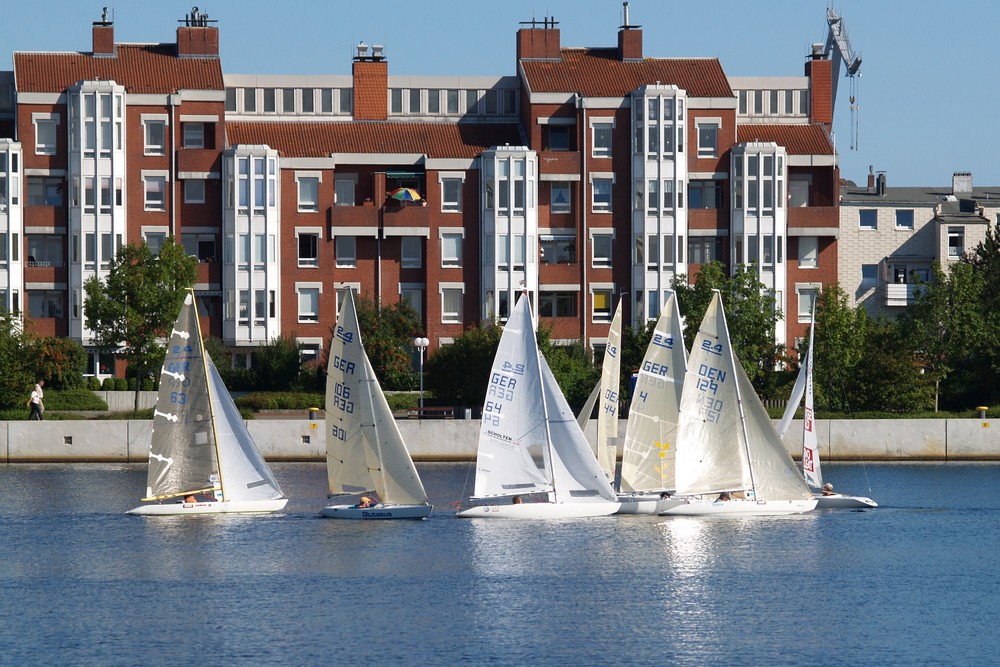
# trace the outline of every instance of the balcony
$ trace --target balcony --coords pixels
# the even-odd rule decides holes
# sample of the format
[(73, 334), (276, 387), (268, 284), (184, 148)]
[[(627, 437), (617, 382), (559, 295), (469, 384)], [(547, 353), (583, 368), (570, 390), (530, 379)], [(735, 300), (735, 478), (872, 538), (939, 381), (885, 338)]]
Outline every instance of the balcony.
[(361, 206), (329, 206), (329, 222), (333, 229), (344, 228), (353, 228), (370, 229), (373, 237), (378, 229), (379, 210), (372, 205), (363, 205)]
[(688, 210), (688, 223), (690, 229), (723, 230), (729, 228), (729, 211), (726, 209), (715, 209), (699, 208)]
[(539, 155), (539, 173), (549, 175), (554, 174), (575, 175), (579, 175), (581, 171), (581, 155), (579, 151), (541, 151)]
[(405, 204), (407, 205), (387, 204), (384, 208), (383, 221), (386, 232), (391, 235), (390, 229), (416, 228), (425, 229), (429, 228), (428, 206)]
[(788, 209), (788, 221), (787, 225), (790, 236), (795, 232), (799, 235), (821, 236), (838, 235), (839, 229), (839, 207), (831, 206), (818, 206), (814, 207), (793, 207)]
[(913, 302), (915, 285), (904, 283), (887, 283), (885, 286), (885, 307), (905, 307)]
[(183, 149), (176, 151), (177, 159), (177, 172), (193, 172), (197, 173), (220, 172), (218, 164), (220, 153), (217, 149)]

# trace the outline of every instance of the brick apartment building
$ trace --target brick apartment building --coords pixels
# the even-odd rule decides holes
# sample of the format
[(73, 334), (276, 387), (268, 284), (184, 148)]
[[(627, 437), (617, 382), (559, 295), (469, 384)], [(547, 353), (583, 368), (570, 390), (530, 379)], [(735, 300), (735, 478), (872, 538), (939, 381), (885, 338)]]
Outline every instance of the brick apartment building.
[[(762, 282), (775, 291), (785, 318), (776, 323), (777, 338), (792, 347), (808, 326), (803, 318), (819, 285), (838, 280), (839, 169), (830, 135), (835, 87), (833, 62), (817, 48), (806, 60), (803, 76), (728, 78), (717, 58), (650, 58), (643, 54), (641, 26), (629, 24), (627, 9), (614, 47), (564, 48), (556, 20), (530, 21), (516, 32), (517, 72), (507, 76), (394, 76), (381, 46), (358, 44), (350, 75), (304, 76), (225, 75), (216, 24), (195, 11), (179, 22), (176, 44), (117, 44), (107, 17), (93, 24), (91, 52), (14, 53), (14, 72), (0, 72), (0, 203), (0, 290), (5, 308), (27, 314), (35, 331), (78, 339), (90, 353), (90, 374), (110, 373), (111, 356), (94, 349), (92, 334), (84, 327), (82, 282), (103, 275), (117, 248), (143, 239), (154, 248), (172, 235), (200, 260), (196, 289), (206, 333), (220, 338), (247, 363), (254, 348), (280, 335), (296, 336), (306, 355), (319, 355), (336, 318), (337, 290), (347, 287), (386, 303), (408, 300), (421, 315), (432, 351), (480, 320), (505, 316), (519, 292), (527, 291), (554, 339), (602, 346), (618, 299), (630, 324), (655, 318), (670, 280), (716, 258), (730, 266), (757, 260)], [(421, 196), (416, 202), (398, 201), (389, 194), (408, 187)]]

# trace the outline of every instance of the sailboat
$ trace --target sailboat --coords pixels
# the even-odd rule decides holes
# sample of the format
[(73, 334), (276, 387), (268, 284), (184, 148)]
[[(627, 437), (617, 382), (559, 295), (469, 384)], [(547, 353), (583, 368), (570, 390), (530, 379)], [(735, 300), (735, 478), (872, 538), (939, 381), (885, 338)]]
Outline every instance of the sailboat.
[(357, 520), (422, 519), (430, 515), (432, 507), (363, 346), (352, 290), (344, 290), (337, 324), (329, 352), (325, 408), (327, 470), (330, 495), (355, 495), (375, 491), (380, 502), (370, 506), (363, 502), (358, 504), (337, 504), (326, 507), (320, 513), (326, 517)]
[[(617, 498), (606, 475), (599, 465), (583, 433), (545, 360), (538, 350), (528, 299), (522, 294), (505, 325), (492, 367), (479, 435), (473, 503), (489, 499), (512, 498), (511, 504), (477, 504), (459, 512), (457, 516), (466, 518), (544, 519), (603, 516), (613, 514), (618, 508)], [(518, 502), (528, 494), (544, 494), (546, 502)], [(536, 455), (542, 459), (541, 468), (535, 461)]]
[(620, 380), (621, 330), (622, 324), (621, 301), (620, 299), (610, 326), (603, 362), (601, 378), (599, 384), (599, 408), (597, 422), (597, 437), (594, 450), (597, 461), (608, 479), (613, 483), (617, 464)]
[(153, 422), (146, 493), (141, 505), (127, 512), (136, 515), (170, 515), (271, 512), (283, 509), (287, 502), (264, 459), (258, 450), (203, 344), (194, 296), (193, 289), (186, 296), (170, 336), (162, 368)]
[(813, 354), (815, 313), (813, 313), (805, 362), (802, 364), (784, 413), (778, 428), (779, 437), (784, 437), (790, 426), (798, 407), (804, 396), (805, 402), (803, 420), (802, 460), (801, 465), (803, 477), (810, 488), (814, 490), (814, 496), (817, 500), (817, 509), (848, 508), (852, 509), (877, 507), (877, 503), (871, 498), (834, 493), (831, 485), (824, 485), (821, 468), (819, 448), (816, 434), (813, 404)]
[(774, 515), (806, 512), (816, 507), (816, 501), (781, 441), (766, 411), (733, 351), (720, 293), (716, 290), (700, 327), (689, 356), (680, 405), (676, 457), (676, 499), (684, 501), (662, 511), (660, 515)]
[(687, 356), (684, 346), (680, 313), (675, 293), (671, 291), (660, 313), (639, 370), (632, 396), (623, 449), (618, 498), (621, 503), (619, 513), (657, 514), (678, 501), (664, 497), (675, 490), (675, 457), (679, 407), (687, 364)]

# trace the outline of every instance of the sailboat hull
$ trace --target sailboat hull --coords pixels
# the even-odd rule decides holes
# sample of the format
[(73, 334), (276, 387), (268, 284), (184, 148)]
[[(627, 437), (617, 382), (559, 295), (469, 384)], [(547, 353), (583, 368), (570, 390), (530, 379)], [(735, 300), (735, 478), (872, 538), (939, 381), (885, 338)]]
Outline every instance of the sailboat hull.
[(664, 511), (685, 501), (669, 497), (663, 498), (658, 494), (628, 493), (618, 493), (620, 507), (617, 514), (632, 514), (657, 515)]
[(798, 500), (782, 501), (767, 501), (739, 500), (719, 501), (714, 499), (680, 498), (677, 505), (659, 512), (661, 516), (759, 516), (796, 514), (811, 511), (816, 507), (816, 498)]
[(504, 505), (484, 505), (474, 506), (458, 512), (456, 516), (460, 518), (519, 519), (548, 519), (581, 518), (613, 515), (618, 509), (620, 503), (608, 502), (587, 502), (585, 503), (527, 503)]
[(338, 519), (359, 520), (417, 519), (424, 519), (431, 514), (432, 506), (428, 504), (420, 504), (418, 505), (380, 505), (373, 507), (360, 508), (353, 505), (337, 505), (329, 506), (321, 510), (320, 514), (325, 517)]
[(288, 502), (288, 497), (269, 500), (206, 502), (185, 503), (180, 502), (142, 505), (128, 511), (127, 514), (146, 516), (165, 516), (211, 514), (246, 513), (268, 513), (282, 510)]
[(872, 499), (865, 497), (859, 497), (840, 494), (827, 495), (815, 494), (814, 496), (817, 501), (816, 509), (855, 509), (874, 508), (878, 507), (877, 503)]

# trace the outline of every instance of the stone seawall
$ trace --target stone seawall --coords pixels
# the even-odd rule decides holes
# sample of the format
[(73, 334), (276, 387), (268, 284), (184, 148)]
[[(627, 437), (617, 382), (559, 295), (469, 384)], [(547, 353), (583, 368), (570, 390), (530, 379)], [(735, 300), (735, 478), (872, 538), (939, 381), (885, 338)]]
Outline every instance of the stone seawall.
[[(817, 429), (822, 461), (894, 461), (1000, 460), (1000, 421), (986, 419), (902, 420), (818, 420)], [(0, 462), (126, 462), (143, 463), (147, 461), (152, 421), (75, 420), (39, 422), (16, 421), (0, 422)], [(426, 461), (453, 461), (474, 460), (480, 424), (478, 420), (403, 420), (397, 422), (414, 459)], [(265, 458), (271, 461), (325, 461), (323, 420), (302, 419), (248, 420), (248, 427)], [(800, 456), (802, 422), (796, 420), (785, 440), (786, 447), (795, 459)], [(596, 423), (592, 421), (587, 430), (590, 441), (596, 437)], [(621, 420), (619, 442), (623, 441), (625, 422)]]

